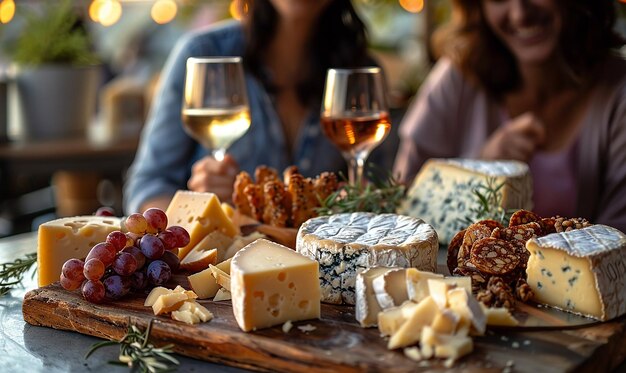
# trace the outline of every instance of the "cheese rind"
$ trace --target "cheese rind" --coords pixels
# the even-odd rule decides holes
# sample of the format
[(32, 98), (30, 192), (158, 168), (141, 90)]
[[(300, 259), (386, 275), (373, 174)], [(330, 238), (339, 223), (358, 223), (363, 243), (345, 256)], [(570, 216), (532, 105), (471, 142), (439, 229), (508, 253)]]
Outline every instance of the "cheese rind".
[(378, 276), (372, 281), (372, 285), (377, 302), (383, 310), (392, 307), (399, 306), (403, 303), (408, 300), (405, 269), (396, 268)]
[(374, 279), (392, 270), (392, 268), (386, 267), (375, 267), (364, 270), (357, 275), (356, 288), (356, 294), (355, 317), (362, 327), (372, 327), (377, 325), (377, 318), (378, 314), (382, 309), (377, 300), (375, 292), (372, 283)]
[(527, 269), (527, 281), (535, 296), (534, 301), (570, 312), (580, 314), (604, 321), (623, 315), (626, 311), (626, 235), (615, 228), (603, 225), (594, 225), (581, 229), (552, 234), (527, 241), (526, 247), (530, 253)]
[(259, 239), (240, 250), (233, 258), (231, 264), (231, 288), (233, 312), (240, 328), (244, 331), (249, 331), (281, 324), (287, 321), (296, 321), (320, 318), (320, 301), (319, 272), (318, 263), (286, 247), (264, 239)]
[(495, 181), (494, 186), (505, 183), (501, 190), (502, 194), (501, 206), (505, 209), (532, 209), (532, 179), (527, 165), (521, 162), (513, 161), (492, 161), (465, 159), (430, 159), (423, 166), (410, 187), (406, 198), (399, 208), (398, 213), (420, 218), (433, 225), (442, 244), (448, 244), (455, 234), (467, 226), (462, 222), (472, 208), (478, 207), (479, 202), (472, 191), (482, 185), (487, 185), (489, 179)]
[(296, 242), (296, 248), (298, 252), (318, 262), (320, 266), (320, 284), (322, 291), (322, 301), (337, 304), (343, 303), (356, 304), (355, 286), (357, 274), (365, 269), (378, 266), (407, 268), (412, 267), (427, 271), (435, 271), (438, 242), (436, 233), (432, 227), (419, 219), (393, 214), (378, 214), (359, 212), (318, 217), (308, 220), (299, 229)]
[(85, 258), (95, 244), (105, 241), (108, 234), (117, 230), (121, 230), (121, 219), (114, 217), (86, 216), (78, 216), (58, 219), (44, 223), (38, 228), (38, 243), (37, 252), (38, 270), (37, 268), (39, 286), (45, 286), (59, 280), (63, 263), (72, 258)]
[(178, 255), (181, 259), (185, 257), (192, 248), (196, 245), (207, 235), (212, 232), (217, 230), (230, 237), (234, 237), (238, 233), (238, 229), (226, 215), (223, 210), (219, 200), (215, 194), (179, 190), (174, 196), (167, 209), (166, 214), (168, 218), (169, 225), (177, 225), (186, 229), (190, 236), (190, 241), (187, 246), (180, 248)]

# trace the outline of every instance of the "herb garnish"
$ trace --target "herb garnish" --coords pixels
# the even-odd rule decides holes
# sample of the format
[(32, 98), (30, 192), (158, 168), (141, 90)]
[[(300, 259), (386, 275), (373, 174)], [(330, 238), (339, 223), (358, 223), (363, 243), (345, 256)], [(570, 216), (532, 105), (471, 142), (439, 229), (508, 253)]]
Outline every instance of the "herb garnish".
[(26, 254), (26, 257), (19, 258), (12, 262), (0, 264), (0, 297), (6, 294), (17, 285), (21, 284), (23, 277), (28, 271), (37, 261), (37, 253)]
[(90, 348), (85, 357), (86, 359), (95, 351), (102, 347), (120, 344), (120, 352), (118, 361), (109, 361), (110, 364), (126, 366), (130, 367), (133, 371), (148, 372), (152, 373), (170, 371), (173, 369), (167, 363), (179, 365), (179, 361), (172, 355), (172, 344), (157, 348), (148, 342), (153, 320), (151, 320), (144, 333), (137, 326), (130, 324), (128, 328), (127, 333), (120, 341), (105, 341), (94, 343)]
[(394, 213), (402, 201), (405, 195), (405, 186), (398, 181), (390, 172), (386, 177), (377, 177), (373, 172), (367, 171), (367, 178), (371, 181), (364, 185), (354, 185), (348, 183), (344, 174), (340, 173), (340, 177), (345, 183), (334, 192), (321, 202), (321, 206), (316, 210), (319, 215), (327, 215), (363, 211), (377, 213)]
[(468, 214), (460, 221), (467, 226), (481, 220), (490, 219), (495, 220), (507, 227), (510, 218), (515, 209), (504, 209), (502, 206), (503, 194), (501, 190), (506, 185), (506, 181), (497, 185), (497, 177), (487, 177), (487, 184), (481, 184), (472, 190), (479, 206), (470, 208)]

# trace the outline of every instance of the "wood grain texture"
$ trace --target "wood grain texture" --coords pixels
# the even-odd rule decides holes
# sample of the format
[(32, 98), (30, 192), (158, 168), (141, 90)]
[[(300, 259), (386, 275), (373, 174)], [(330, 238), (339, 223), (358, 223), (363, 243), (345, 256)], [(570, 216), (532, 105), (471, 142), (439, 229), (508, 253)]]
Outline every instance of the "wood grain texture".
[[(215, 315), (213, 321), (193, 326), (171, 320), (168, 316), (154, 316), (150, 308), (142, 306), (145, 296), (139, 295), (120, 301), (97, 305), (85, 301), (78, 292), (69, 292), (55, 284), (26, 293), (23, 304), (24, 318), (29, 324), (73, 331), (107, 339), (120, 339), (125, 334), (129, 321), (143, 328), (154, 318), (151, 341), (157, 345), (173, 343), (175, 351), (183, 355), (208, 361), (260, 371), (302, 372), (321, 371), (346, 372), (405, 372), (445, 370), (437, 360), (419, 363), (408, 360), (400, 351), (387, 351), (386, 344), (376, 329), (361, 329), (354, 320), (354, 308), (349, 306), (322, 305), (322, 319), (295, 323), (291, 331), (284, 333), (280, 326), (247, 333), (241, 331), (234, 318), (230, 302), (199, 301)], [(618, 320), (575, 329), (543, 330), (524, 331), (505, 329), (491, 329), (486, 336), (474, 338), (475, 348), (473, 353), (457, 362), (455, 369), (482, 372), (501, 372), (508, 364), (517, 372), (564, 372), (575, 371), (590, 372), (611, 371), (626, 358), (626, 319), (622, 317)], [(314, 331), (304, 333), (296, 327), (308, 324), (316, 326)]]

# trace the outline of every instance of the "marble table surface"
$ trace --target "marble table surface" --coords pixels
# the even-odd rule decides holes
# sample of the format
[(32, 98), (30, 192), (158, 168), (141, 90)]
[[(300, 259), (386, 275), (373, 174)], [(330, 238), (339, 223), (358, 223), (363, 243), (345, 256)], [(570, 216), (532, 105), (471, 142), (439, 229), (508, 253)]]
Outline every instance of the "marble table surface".
[[(90, 346), (101, 339), (76, 333), (29, 325), (22, 318), (22, 301), (25, 293), (36, 287), (36, 280), (31, 274), (24, 280), (24, 286), (13, 290), (7, 295), (0, 297), (0, 372), (51, 372), (129, 372), (127, 368), (109, 364), (106, 362), (117, 359), (118, 350), (116, 346), (102, 348), (86, 359), (84, 357)], [(22, 235), (0, 239), (0, 263), (4, 263), (23, 256), (36, 250), (36, 234), (29, 233)], [(243, 370), (192, 359), (177, 355), (180, 362), (179, 372), (246, 372)]]

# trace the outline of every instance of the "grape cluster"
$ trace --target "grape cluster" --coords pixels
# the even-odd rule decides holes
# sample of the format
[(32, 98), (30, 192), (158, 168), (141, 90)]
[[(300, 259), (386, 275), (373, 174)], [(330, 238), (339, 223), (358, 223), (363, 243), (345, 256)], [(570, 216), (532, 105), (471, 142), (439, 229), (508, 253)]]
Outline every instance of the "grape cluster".
[(164, 285), (171, 277), (172, 273), (179, 268), (179, 260), (176, 250), (189, 244), (190, 240), (189, 232), (179, 226), (167, 227), (168, 222), (166, 213), (159, 209), (153, 208), (147, 210), (142, 214), (136, 213), (127, 217), (124, 223), (127, 232), (114, 231), (109, 234), (105, 241), (94, 245), (84, 260), (70, 259), (64, 263), (60, 277), (61, 286), (67, 290), (75, 290), (80, 288), (85, 299), (93, 303), (99, 303), (107, 299), (118, 299), (128, 294), (131, 290), (138, 291), (151, 287)]

